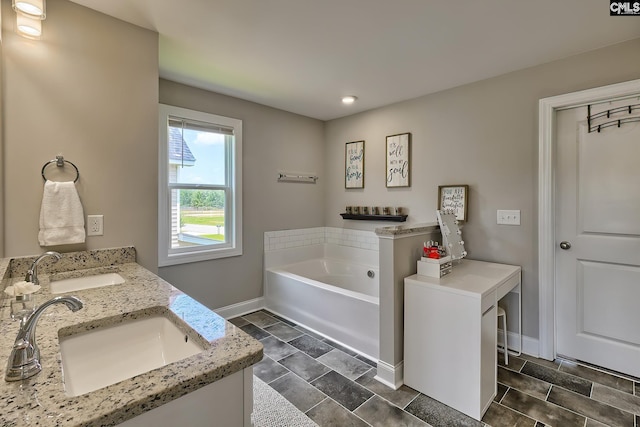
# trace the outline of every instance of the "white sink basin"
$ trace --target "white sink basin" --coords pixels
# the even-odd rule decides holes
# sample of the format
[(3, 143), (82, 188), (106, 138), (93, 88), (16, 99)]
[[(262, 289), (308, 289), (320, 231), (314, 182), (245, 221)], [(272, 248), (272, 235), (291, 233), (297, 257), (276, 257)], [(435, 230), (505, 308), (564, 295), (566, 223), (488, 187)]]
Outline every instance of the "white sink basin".
[(60, 338), (60, 346), (65, 392), (69, 396), (78, 396), (104, 387), (177, 361), (201, 352), (203, 348), (189, 339), (167, 318), (159, 316), (136, 320), (75, 335)]
[(81, 290), (125, 283), (125, 279), (117, 273), (108, 273), (106, 274), (101, 274), (89, 276), (51, 281), (50, 285), (52, 294), (58, 294), (71, 292)]

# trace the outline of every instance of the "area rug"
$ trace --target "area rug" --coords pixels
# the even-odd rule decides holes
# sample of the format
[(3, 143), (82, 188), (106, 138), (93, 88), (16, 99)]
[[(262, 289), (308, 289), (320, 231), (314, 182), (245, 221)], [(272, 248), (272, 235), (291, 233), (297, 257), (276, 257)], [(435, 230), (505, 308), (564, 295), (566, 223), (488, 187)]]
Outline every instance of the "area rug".
[(253, 378), (253, 391), (254, 405), (252, 419), (254, 427), (318, 427), (318, 425), (305, 415), (292, 404), (268, 385), (255, 376)]

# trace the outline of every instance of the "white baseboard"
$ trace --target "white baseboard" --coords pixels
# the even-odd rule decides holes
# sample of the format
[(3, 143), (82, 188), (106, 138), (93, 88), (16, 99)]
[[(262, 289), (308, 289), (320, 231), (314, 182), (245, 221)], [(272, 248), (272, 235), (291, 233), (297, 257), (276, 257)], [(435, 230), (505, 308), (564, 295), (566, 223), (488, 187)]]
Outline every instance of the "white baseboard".
[(383, 361), (379, 360), (377, 363), (377, 374), (375, 377), (376, 380), (395, 390), (399, 389), (403, 384), (403, 373), (404, 363), (403, 361), (398, 364), (394, 366), (387, 363)]
[(265, 301), (263, 296), (258, 298), (254, 299), (223, 307), (212, 310), (220, 316), (226, 319), (230, 319), (259, 310), (265, 308)]
[[(522, 335), (522, 349), (520, 349), (519, 334), (512, 332), (507, 333), (508, 346), (509, 350), (518, 352), (519, 351), (525, 354), (535, 357), (539, 357), (539, 341), (538, 339)], [(498, 344), (502, 345), (503, 341), (503, 333), (502, 329), (498, 329)]]
[[(233, 318), (266, 308), (264, 296), (254, 299), (212, 310), (225, 319)], [(376, 379), (386, 385), (397, 390), (403, 383), (403, 361), (394, 366), (382, 361), (378, 361)], [(508, 346), (511, 351), (519, 351), (530, 356), (539, 357), (539, 340), (535, 338), (524, 336), (522, 338), (522, 349), (519, 348), (519, 334), (512, 332), (508, 332)], [(498, 328), (498, 343), (502, 345), (502, 330)]]

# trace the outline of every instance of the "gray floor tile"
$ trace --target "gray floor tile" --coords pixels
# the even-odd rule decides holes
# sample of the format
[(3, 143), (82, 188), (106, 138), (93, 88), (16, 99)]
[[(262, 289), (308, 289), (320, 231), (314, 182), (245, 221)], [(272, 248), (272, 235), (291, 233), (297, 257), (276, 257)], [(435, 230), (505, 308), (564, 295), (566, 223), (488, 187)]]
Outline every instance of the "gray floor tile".
[(497, 386), (497, 393), (493, 400), (496, 402), (500, 402), (501, 400), (504, 396), (508, 389), (508, 387), (507, 386), (500, 383), (498, 383)]
[(265, 354), (274, 360), (277, 361), (298, 351), (297, 349), (282, 341), (273, 336), (269, 336), (261, 340), (264, 347), (264, 354)]
[(305, 335), (290, 341), (289, 344), (295, 347), (311, 356), (311, 357), (316, 358), (334, 349), (333, 347), (321, 341), (310, 336), (305, 334)]
[(548, 393), (551, 387), (551, 384), (538, 379), (531, 376), (508, 370), (502, 367), (498, 367), (498, 383), (517, 389), (540, 399), (545, 400)]
[(564, 388), (589, 397), (591, 390), (592, 382), (566, 373), (555, 370), (549, 368), (535, 363), (527, 362), (522, 369), (521, 372), (528, 375), (546, 382), (560, 386)]
[(258, 311), (247, 315), (241, 316), (246, 320), (250, 322), (259, 327), (263, 328), (274, 324), (280, 321), (279, 320), (268, 314), (262, 311)]
[(395, 390), (374, 379), (376, 373), (373, 369), (357, 379), (356, 382), (371, 391), (382, 397), (398, 407), (403, 408), (409, 404), (419, 393), (416, 391), (405, 385), (401, 386), (398, 390)]
[(428, 425), (423, 421), (395, 406), (378, 396), (375, 395), (367, 401), (353, 412), (374, 427), (400, 426), (413, 427), (425, 427)]
[[(262, 341), (265, 348), (265, 358), (253, 367), (255, 375), (268, 383), (322, 427), (363, 427), (369, 425), (397, 426), (429, 423), (432, 427), (467, 426), (478, 427), (484, 425), (494, 427), (513, 426), (526, 427), (596, 427), (626, 425), (640, 427), (640, 382), (636, 377), (624, 378), (603, 369), (559, 359), (552, 362), (525, 355), (518, 357), (510, 355), (509, 365), (505, 365), (503, 353), (498, 353), (498, 376), (497, 395), (480, 423), (406, 386), (394, 391), (375, 380), (377, 363), (345, 349), (329, 340), (266, 311), (262, 310), (240, 318), (234, 318), (231, 322)], [(357, 380), (355, 382), (335, 371), (332, 367)], [(269, 356), (279, 358), (279, 364)], [(291, 337), (290, 346), (284, 342)], [(263, 325), (265, 330), (255, 325)]]
[(301, 411), (306, 412), (326, 398), (326, 396), (320, 391), (293, 373), (289, 373), (269, 384), (271, 387), (284, 397)]
[(502, 405), (493, 402), (490, 406), (482, 419), (483, 422), (489, 426), (494, 427), (535, 427), (536, 421), (528, 417)]
[(331, 399), (327, 398), (311, 409), (305, 414), (321, 427), (366, 427), (369, 425), (352, 413)]
[(317, 360), (344, 376), (352, 380), (355, 380), (366, 372), (372, 369), (371, 366), (345, 353), (340, 350), (334, 349), (317, 358)]
[(335, 372), (332, 371), (310, 383), (324, 393), (349, 410), (352, 411), (357, 408), (374, 394), (358, 384)]
[(583, 427), (586, 421), (585, 417), (553, 404), (533, 397), (514, 389), (509, 389), (502, 401), (502, 405), (508, 407), (550, 426), (565, 427)]
[(377, 364), (376, 362), (369, 359), (368, 358), (361, 355), (356, 355), (358, 356), (354, 356), (359, 360), (362, 361), (368, 364), (374, 368), (377, 368)]
[(303, 333), (297, 329), (296, 329), (281, 322), (275, 324), (264, 328), (268, 332), (282, 340), (286, 342), (301, 336)]
[[(587, 419), (587, 421), (585, 427), (610, 427), (606, 425), (597, 421), (591, 419)], [(636, 426), (638, 425), (637, 423)]]
[(323, 340), (326, 338), (322, 336), (299, 325), (296, 325), (295, 328), (312, 337), (322, 341)]
[(267, 315), (268, 314), (286, 324), (289, 326), (294, 327), (296, 326), (296, 323), (293, 322), (278, 315), (267, 311)]
[(290, 371), (284, 367), (267, 356), (264, 356), (263, 360), (253, 366), (253, 374), (266, 383), (269, 383), (274, 380), (288, 373)]
[(551, 390), (547, 401), (571, 410), (587, 417), (603, 423), (612, 427), (635, 427), (634, 415), (606, 404), (595, 401), (592, 399), (576, 393), (554, 386)]
[(327, 338), (322, 338), (324, 339), (320, 340), (343, 352), (353, 357), (357, 357), (358, 353), (347, 348)]
[(228, 321), (238, 327), (241, 327), (246, 325), (250, 323), (245, 319), (241, 317), (235, 317), (237, 318), (229, 319)]
[(529, 361), (548, 368), (554, 370), (558, 370), (560, 366), (561, 361), (559, 359), (553, 360), (555, 361), (550, 361), (531, 356), (528, 355), (523, 353), (520, 357), (522, 359), (526, 361)]
[(504, 354), (500, 352), (497, 353), (498, 361), (498, 366), (502, 366), (515, 371), (520, 371), (524, 364), (525, 364), (526, 360), (522, 358), (517, 356), (509, 355), (509, 364), (505, 365)]
[(305, 353), (300, 351), (296, 352), (280, 360), (278, 362), (302, 378), (306, 381), (310, 382), (332, 370)]
[(581, 365), (571, 361), (563, 360), (560, 366), (560, 371), (569, 373), (592, 381), (627, 393), (633, 394), (633, 381), (608, 373), (596, 369)]
[(636, 414), (640, 414), (640, 397), (612, 388), (594, 382), (591, 398), (596, 400)]
[(460, 427), (482, 427), (482, 423), (427, 396), (420, 394), (405, 408), (405, 410), (434, 427), (449, 427), (453, 426)]
[(253, 324), (249, 323), (249, 324), (242, 326), (241, 329), (245, 332), (250, 335), (254, 338), (258, 340), (260, 340), (269, 336), (270, 336), (270, 334), (262, 329), (258, 327)]

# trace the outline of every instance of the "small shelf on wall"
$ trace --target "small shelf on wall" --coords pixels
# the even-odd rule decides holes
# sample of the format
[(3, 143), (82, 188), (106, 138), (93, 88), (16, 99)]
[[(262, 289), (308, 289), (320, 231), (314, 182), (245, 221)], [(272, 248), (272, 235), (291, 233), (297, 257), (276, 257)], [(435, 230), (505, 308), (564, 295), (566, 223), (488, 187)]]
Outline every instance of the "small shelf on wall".
[(363, 220), (384, 221), (405, 222), (408, 216), (409, 215), (371, 215), (357, 214), (341, 213), (342, 218), (346, 220), (346, 219), (353, 220)]

